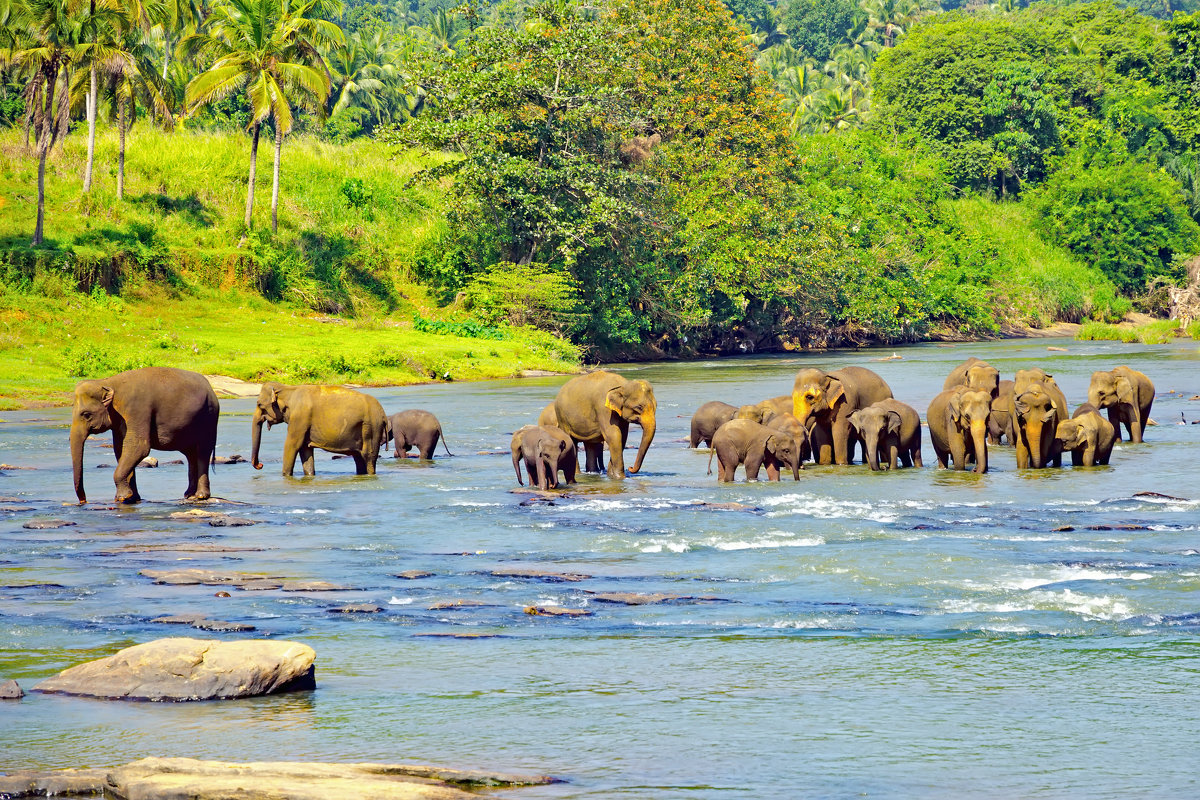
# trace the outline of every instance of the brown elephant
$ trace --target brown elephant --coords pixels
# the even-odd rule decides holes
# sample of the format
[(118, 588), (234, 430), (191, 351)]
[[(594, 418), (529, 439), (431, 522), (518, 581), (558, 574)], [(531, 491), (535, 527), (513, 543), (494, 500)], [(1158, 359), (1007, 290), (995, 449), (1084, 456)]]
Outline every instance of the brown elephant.
[(1012, 405), (1012, 390), (1015, 382), (1008, 380), (1001, 380), (999, 384), (999, 396), (993, 399), (991, 405), (991, 412), (988, 423), (988, 436), (989, 444), (999, 445), (1005, 437), (1010, 445), (1015, 443), (1015, 436), (1012, 429), (1013, 422)]
[(290, 477), (293, 473), (296, 457), (300, 456), (304, 476), (315, 475), (314, 448), (351, 456), (354, 460), (357, 474), (375, 474), (379, 451), (387, 443), (389, 422), (381, 403), (374, 397), (345, 387), (314, 385), (287, 385), (268, 381), (261, 389), (252, 420), (252, 463), (255, 469), (263, 469), (258, 457), (263, 423), (269, 427), (282, 423), (288, 426), (284, 444), (282, 475)]
[(944, 382), (943, 390), (947, 390), (962, 385), (987, 392), (995, 400), (999, 395), (999, 371), (987, 362), (974, 357), (970, 357), (951, 372)]
[(691, 419), (690, 438), (690, 447), (695, 448), (703, 441), (707, 446), (711, 447), (712, 438), (718, 428), (726, 422), (734, 418), (738, 410), (735, 406), (719, 401), (711, 401), (702, 405), (693, 415)]
[(921, 426), (918, 412), (910, 406), (893, 399), (887, 399), (850, 414), (850, 422), (863, 444), (864, 457), (872, 471), (880, 471), (881, 461), (885, 461), (884, 468), (895, 470), (900, 462), (906, 467), (922, 467), (921, 448)]
[(514, 433), (510, 444), (513, 465), (519, 484), (523, 486), (520, 465), (524, 461), (530, 484), (545, 490), (559, 487), (558, 474), (562, 470), (567, 484), (575, 482), (578, 459), (576, 444), (561, 428), (527, 425)]
[(756, 404), (742, 406), (738, 408), (735, 418), (744, 419), (750, 419), (761, 424), (768, 424), (772, 417), (783, 413), (792, 414), (793, 410), (793, 403), (791, 395), (785, 395), (767, 399)]
[(1018, 468), (1041, 468), (1049, 466), (1061, 466), (1061, 453), (1054, 453), (1054, 439), (1059, 423), (1065, 419), (1068, 407), (1065, 397), (1051, 376), (1039, 368), (1017, 371), (1010, 396), (1013, 412), (1012, 426)]
[(734, 419), (724, 424), (715, 434), (709, 461), (709, 475), (713, 455), (717, 455), (719, 482), (734, 482), (737, 467), (744, 463), (747, 481), (756, 481), (761, 467), (766, 466), (769, 481), (779, 481), (781, 467), (791, 468), (795, 480), (799, 480), (801, 442), (795, 437), (747, 419)]
[(987, 391), (972, 389), (962, 384), (951, 389), (942, 391), (931, 402), (927, 410), (926, 418), (932, 443), (937, 457), (939, 468), (951, 467), (956, 470), (966, 470), (969, 459), (975, 461), (974, 473), (983, 474), (988, 471), (987, 428), (988, 419), (991, 409), (991, 398)]
[(819, 464), (848, 464), (852, 461), (855, 436), (848, 419), (853, 412), (877, 402), (894, 397), (890, 388), (880, 376), (868, 369), (860, 367), (847, 367), (830, 373), (815, 369), (802, 369), (795, 380), (792, 395), (794, 416), (807, 427), (810, 418), (815, 418), (815, 424), (811, 427), (814, 457)]
[[(766, 426), (782, 432), (794, 437), (801, 443), (799, 462), (802, 465), (812, 457), (811, 439), (811, 432), (809, 428), (799, 422), (794, 415), (789, 412), (768, 415)], [(809, 423), (811, 425), (815, 422), (810, 418)]]
[(597, 371), (570, 379), (558, 392), (553, 407), (557, 424), (576, 442), (585, 444), (587, 471), (601, 472), (603, 460), (603, 447), (607, 444), (609, 451), (608, 476), (620, 480), (625, 477), (623, 454), (631, 421), (642, 426), (642, 437), (631, 473), (638, 473), (655, 434), (657, 405), (652, 386), (645, 380), (629, 380), (618, 374), (606, 371)]
[(1109, 464), (1111, 453), (1118, 438), (1116, 428), (1111, 422), (1100, 415), (1098, 409), (1089, 403), (1084, 403), (1076, 410), (1071, 419), (1060, 422), (1056, 430), (1055, 445), (1057, 452), (1070, 451), (1073, 466), (1092, 466)]
[(411, 409), (392, 414), (389, 421), (388, 439), (395, 438), (394, 458), (407, 457), (408, 450), (413, 447), (417, 448), (420, 460), (431, 460), (440, 438), (447, 456), (452, 456), (445, 441), (441, 424), (434, 414), (425, 410)]
[(136, 484), (135, 468), (153, 449), (179, 451), (185, 455), (188, 466), (188, 485), (184, 496), (188, 501), (210, 498), (209, 465), (215, 450), (219, 410), (218, 400), (208, 380), (198, 373), (174, 368), (148, 367), (123, 372), (105, 379), (83, 381), (76, 385), (70, 439), (74, 485), (79, 503), (86, 503), (83, 479), (83, 448), (88, 435), (112, 431), (114, 454), (117, 460), (114, 476), (116, 502), (132, 503), (141, 500)]
[(1125, 426), (1132, 443), (1143, 443), (1144, 429), (1149, 418), (1155, 392), (1154, 385), (1145, 374), (1125, 366), (1120, 366), (1109, 371), (1097, 371), (1092, 375), (1088, 393), (1088, 403), (1100, 410), (1107, 409), (1109, 420), (1116, 430), (1117, 440), (1121, 440), (1121, 424)]

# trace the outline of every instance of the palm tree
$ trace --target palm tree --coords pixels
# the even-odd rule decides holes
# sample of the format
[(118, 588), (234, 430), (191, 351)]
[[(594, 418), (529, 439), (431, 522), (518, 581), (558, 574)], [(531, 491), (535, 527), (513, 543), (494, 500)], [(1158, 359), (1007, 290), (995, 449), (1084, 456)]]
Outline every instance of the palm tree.
[(149, 109), (165, 130), (172, 130), (174, 123), (170, 91), (166, 83), (159, 74), (154, 59), (157, 54), (146, 34), (139, 32), (129, 32), (120, 44), (120, 57), (112, 59), (105, 81), (105, 89), (111, 103), (110, 116), (117, 121), (119, 147), (118, 152), (117, 193), (118, 199), (124, 199), (126, 135), (136, 118), (139, 101)]
[(162, 13), (156, 29), (162, 36), (164, 50), (161, 76), (165, 81), (168, 77), (171, 55), (173, 50), (172, 34), (178, 32), (186, 36), (199, 28), (205, 17), (205, 11), (202, 0), (165, 0)]
[(293, 4), (290, 0), (221, 0), (212, 10), (207, 30), (189, 37), (189, 46), (214, 58), (211, 67), (188, 83), (186, 101), (189, 115), (244, 88), (251, 110), (250, 130), (252, 138), (245, 225), (247, 233), (252, 227), (257, 151), (262, 124), (269, 116), (275, 129), (275, 156), (272, 201), (272, 231), (276, 231), (282, 139), (293, 127), (292, 105), (303, 104), (321, 112), (330, 91), (330, 79), (317, 47), (326, 42), (341, 44), (341, 30), (331, 22), (313, 17), (325, 9), (317, 7), (319, 0), (301, 0)]
[(339, 116), (352, 107), (363, 108), (378, 122), (383, 114), (384, 93), (388, 86), (387, 80), (396, 74), (396, 54), (388, 39), (380, 31), (366, 40), (356, 31), (343, 47), (333, 49), (329, 59), (333, 80), (335, 101), (330, 116)]
[(32, 246), (39, 246), (44, 242), (45, 167), (48, 154), (67, 131), (70, 113), (70, 69), (74, 58), (78, 55), (86, 35), (86, 18), (77, 12), (72, 0), (31, 0), (28, 12), (28, 46), (15, 54), (13, 61), (28, 70), (30, 78), (23, 95), (25, 101), (27, 125), (36, 135), (35, 151), (39, 161), (37, 214)]
[(427, 25), (419, 29), (428, 40), (438, 49), (452, 56), (459, 43), (463, 39), (467, 32), (452, 12), (447, 12), (445, 8), (439, 8), (436, 14), (432, 15)]

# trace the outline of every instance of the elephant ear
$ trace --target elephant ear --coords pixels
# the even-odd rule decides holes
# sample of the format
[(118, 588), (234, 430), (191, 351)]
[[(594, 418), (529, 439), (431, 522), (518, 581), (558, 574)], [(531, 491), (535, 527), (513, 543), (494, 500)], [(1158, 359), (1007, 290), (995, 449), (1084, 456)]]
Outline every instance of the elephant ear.
[(1125, 403), (1136, 406), (1134, 387), (1128, 378), (1122, 376), (1115, 379), (1115, 387), (1117, 399), (1120, 403)]
[(114, 398), (114, 390), (108, 386), (101, 386), (101, 403), (107, 408), (111, 408)]
[(560, 453), (565, 452), (567, 445), (566, 441), (562, 439), (558, 439), (558, 448)]
[(857, 430), (862, 430), (861, 422), (862, 422), (861, 410), (855, 410), (848, 418), (849, 423)]
[(950, 413), (951, 419), (956, 423), (960, 421), (962, 416), (961, 399), (961, 394), (956, 392), (950, 395), (947, 407)]
[(605, 402), (605, 407), (609, 410), (623, 417), (626, 417), (625, 406), (628, 400), (629, 392), (629, 386), (619, 386), (607, 391)]
[(846, 397), (845, 388), (841, 380), (833, 379), (827, 379), (826, 394), (826, 402), (831, 409)]
[(274, 387), (272, 386), (265, 387), (267, 391), (267, 395), (268, 405), (276, 405), (278, 395)]
[(902, 422), (900, 415), (896, 412), (892, 411), (888, 412), (888, 416), (887, 430), (890, 434), (899, 435)]
[(778, 436), (773, 434), (767, 437), (765, 441), (765, 449), (769, 452), (773, 454), (777, 453), (779, 444)]

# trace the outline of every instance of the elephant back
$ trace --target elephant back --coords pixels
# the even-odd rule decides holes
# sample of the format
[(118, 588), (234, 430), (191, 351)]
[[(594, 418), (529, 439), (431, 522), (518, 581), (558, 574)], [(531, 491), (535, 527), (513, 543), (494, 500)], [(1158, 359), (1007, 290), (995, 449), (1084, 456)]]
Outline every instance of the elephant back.
[(874, 371), (864, 367), (850, 366), (831, 372), (830, 375), (841, 382), (848, 401), (855, 408), (864, 408), (878, 402), (894, 397), (892, 390), (885, 380)]

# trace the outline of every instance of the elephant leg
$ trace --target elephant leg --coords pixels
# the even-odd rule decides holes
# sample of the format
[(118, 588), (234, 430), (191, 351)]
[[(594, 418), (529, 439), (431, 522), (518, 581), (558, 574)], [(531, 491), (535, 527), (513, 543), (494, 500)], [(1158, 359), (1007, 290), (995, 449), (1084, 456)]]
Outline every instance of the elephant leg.
[(315, 476), (315, 451), (311, 444), (299, 448), (299, 454), (302, 467), (302, 471), (305, 476)]
[[(888, 468), (893, 471), (897, 469), (900, 455), (899, 447), (897, 443), (891, 442), (888, 446)], [(909, 466), (911, 464), (906, 463), (905, 466)], [(906, 457), (904, 461), (909, 461)]]
[(834, 463), (838, 465), (848, 465), (853, 454), (853, 440), (848, 419), (837, 418), (833, 421), (831, 433), (834, 453)]
[(759, 472), (762, 464), (762, 457), (754, 454), (748, 454), (744, 463), (746, 478), (747, 481), (757, 481)]
[(121, 503), (132, 503), (139, 502), (141, 498), (137, 490), (135, 472), (136, 466), (150, 453), (150, 448), (147, 442), (135, 440), (122, 440), (114, 437), (114, 454), (117, 458), (117, 464), (114, 473), (114, 482), (116, 489), (115, 501)]
[(830, 431), (828, 427), (818, 423), (813, 429), (811, 437), (811, 445), (813, 460), (819, 465), (828, 465), (833, 463), (834, 453)]
[(296, 458), (301, 446), (299, 439), (292, 436), (289, 429), (289, 435), (285, 438), (283, 455), (282, 472), (284, 476), (290, 477), (293, 475)]
[(607, 471), (608, 477), (612, 479), (623, 479), (625, 475), (625, 469), (623, 459), (624, 437), (620, 428), (614, 425), (604, 432), (605, 441), (609, 449), (609, 461)]
[(191, 500), (202, 500), (207, 499), (211, 496), (208, 471), (210, 454), (200, 451), (191, 451), (184, 454), (188, 462), (189, 478), (188, 489), (184, 499)]
[(535, 458), (526, 457), (524, 460), (528, 482), (531, 487), (536, 486), (540, 487), (540, 482), (538, 477)]
[(363, 454), (359, 453), (352, 453), (351, 456), (354, 461), (357, 475), (362, 475), (367, 474), (368, 466), (367, 461)]
[(603, 454), (603, 442), (584, 442), (585, 458), (585, 472), (592, 473), (600, 473), (604, 471)]
[(768, 479), (768, 481), (780, 482), (780, 464), (775, 458), (769, 458), (764, 461)]
[(953, 460), (953, 469), (958, 470), (965, 470), (967, 467), (967, 449), (965, 441), (960, 433), (955, 432), (952, 436), (950, 443), (951, 452), (951, 456)]
[(1030, 467), (1030, 452), (1027, 443), (1019, 431), (1015, 438), (1017, 469), (1025, 469)]
[(918, 468), (922, 468), (923, 466), (920, 444), (918, 442), (911, 450), (912, 465)]
[(197, 492), (199, 470), (197, 462), (198, 456), (195, 450), (189, 450), (184, 452), (188, 470), (188, 484), (184, 496), (184, 500), (194, 500)]

